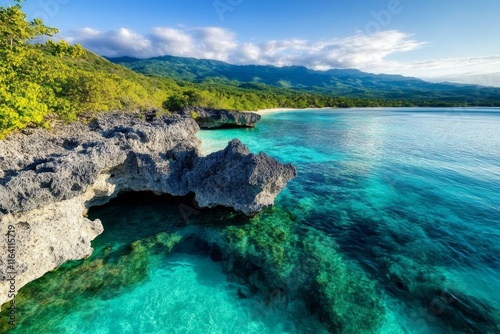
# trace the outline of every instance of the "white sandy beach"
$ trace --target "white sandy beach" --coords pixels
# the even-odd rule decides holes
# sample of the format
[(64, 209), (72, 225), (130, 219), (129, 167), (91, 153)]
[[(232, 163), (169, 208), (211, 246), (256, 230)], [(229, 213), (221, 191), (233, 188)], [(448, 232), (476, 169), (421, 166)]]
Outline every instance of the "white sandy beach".
[(262, 115), (271, 113), (282, 112), (292, 111), (301, 110), (305, 110), (305, 109), (287, 108), (273, 108), (269, 109), (262, 109), (255, 111), (251, 111)]
[(276, 108), (266, 109), (262, 109), (255, 111), (251, 111), (261, 115), (273, 113), (282, 112), (294, 111), (309, 110), (314, 110), (329, 109), (333, 109), (330, 107), (326, 107), (322, 108), (306, 108), (302, 109), (298, 108)]

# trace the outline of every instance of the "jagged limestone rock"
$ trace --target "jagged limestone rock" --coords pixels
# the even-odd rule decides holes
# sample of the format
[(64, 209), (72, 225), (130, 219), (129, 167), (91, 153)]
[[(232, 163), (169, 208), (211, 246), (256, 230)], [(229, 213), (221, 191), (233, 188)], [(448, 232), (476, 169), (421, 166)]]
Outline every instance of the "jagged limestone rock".
[(217, 109), (198, 107), (185, 107), (178, 113), (180, 114), (194, 119), (201, 128), (208, 129), (218, 128), (239, 127), (254, 127), (257, 122), (261, 119), (261, 115), (251, 112), (243, 112), (231, 110)]
[(250, 215), (259, 212), (266, 206), (272, 205), (276, 196), (283, 190), (289, 180), (296, 177), (296, 169), (290, 164), (285, 165), (271, 158), (264, 153), (256, 154), (249, 153), (248, 148), (237, 139), (233, 139), (223, 151), (216, 152), (196, 160), (193, 169), (187, 173), (189, 187), (196, 195), (196, 200), (201, 207), (213, 207), (219, 205), (231, 207)]
[(277, 195), (296, 174), (294, 166), (282, 164), (263, 153), (257, 155), (249, 153), (247, 148), (237, 140), (231, 141), (225, 150), (203, 157), (199, 155), (200, 142), (195, 135), (199, 128), (195, 121), (189, 118), (168, 116), (141, 118), (134, 115), (119, 113), (103, 114), (87, 125), (76, 123), (50, 131), (41, 129), (28, 130), (0, 141), (0, 230), (2, 237), (0, 243), (0, 305), (8, 300), (9, 283), (7, 279), (8, 249), (7, 234), (10, 225), (15, 231), (16, 290), (69, 260), (85, 258), (92, 253), (90, 242), (103, 231), (101, 223), (85, 218), (86, 210), (91, 206), (104, 204), (122, 191), (149, 191), (159, 194), (182, 196), (194, 192), (200, 207), (229, 206), (250, 216), (272, 204)]

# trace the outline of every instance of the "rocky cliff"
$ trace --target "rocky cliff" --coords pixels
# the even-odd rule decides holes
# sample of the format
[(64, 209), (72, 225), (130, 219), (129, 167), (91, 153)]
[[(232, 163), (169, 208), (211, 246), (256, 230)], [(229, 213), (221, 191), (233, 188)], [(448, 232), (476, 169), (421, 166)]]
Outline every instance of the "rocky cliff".
[(208, 129), (219, 128), (250, 127), (254, 127), (255, 125), (261, 118), (259, 114), (251, 112), (242, 112), (230, 110), (216, 109), (197, 107), (185, 107), (178, 113), (181, 115), (193, 118), (201, 128)]
[(14, 135), (0, 142), (0, 232), (2, 236), (0, 246), (0, 305), (8, 300), (9, 290), (13, 285), (16, 290), (69, 260), (86, 258), (92, 251), (90, 242), (104, 230), (99, 220), (91, 221), (84, 216), (89, 207), (105, 203), (122, 191), (150, 191), (155, 193), (182, 196), (193, 192), (200, 207), (229, 206), (250, 216), (272, 204), (277, 195), (296, 174), (294, 166), (282, 164), (263, 153), (257, 155), (249, 153), (247, 148), (236, 139), (230, 142), (225, 150), (203, 157), (198, 150), (200, 142), (194, 135), (200, 129), (193, 119), (180, 117), (154, 116), (144, 119), (130, 115), (115, 113), (99, 117), (88, 125), (76, 123), (50, 131), (37, 129)]

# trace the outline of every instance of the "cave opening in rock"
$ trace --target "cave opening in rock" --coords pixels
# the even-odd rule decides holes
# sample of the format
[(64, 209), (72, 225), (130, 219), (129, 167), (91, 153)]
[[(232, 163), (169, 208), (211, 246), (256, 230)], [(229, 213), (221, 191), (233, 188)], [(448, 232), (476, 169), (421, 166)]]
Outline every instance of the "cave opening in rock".
[(41, 326), (48, 328), (92, 332), (109, 329), (125, 332), (167, 332), (197, 330), (193, 332), (288, 333), (303, 332), (304, 328), (310, 328), (317, 333), (326, 332), (323, 326), (301, 301), (288, 298), (284, 291), (268, 285), (266, 274), (250, 259), (231, 253), (224, 231), (227, 226), (249, 225), (251, 219), (228, 208), (198, 209), (193, 201), (194, 196), (176, 197), (165, 195), (159, 196), (147, 193), (123, 193), (103, 206), (92, 207), (88, 213), (89, 219), (101, 219), (105, 231), (92, 242), (93, 254), (85, 260), (68, 262), (58, 269), (31, 283), (23, 289), (25, 298), (20, 304), (24, 317), (16, 330), (41, 330)]

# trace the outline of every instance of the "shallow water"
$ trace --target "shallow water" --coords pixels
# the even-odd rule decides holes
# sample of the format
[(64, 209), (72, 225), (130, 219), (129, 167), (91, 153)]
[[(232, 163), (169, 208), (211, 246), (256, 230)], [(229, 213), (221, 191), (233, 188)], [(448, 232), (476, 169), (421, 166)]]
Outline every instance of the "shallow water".
[[(299, 174), (278, 197), (275, 208), (240, 226), (237, 216), (211, 211), (199, 215), (193, 225), (200, 231), (221, 231), (230, 237), (233, 252), (262, 258), (271, 263), (287, 287), (306, 286), (311, 280), (323, 288), (321, 304), (327, 304), (338, 325), (332, 332), (362, 333), (500, 333), (500, 149), (500, 109), (353, 109), (290, 111), (264, 115), (256, 128), (199, 132), (205, 154), (223, 148), (231, 138), (238, 138), (254, 152), (264, 151), (284, 162), (293, 162)], [(106, 232), (94, 241), (95, 253), (90, 259), (69, 264), (26, 287), (19, 298), (20, 325), (12, 333), (316, 333), (327, 331), (300, 303), (281, 302), (280, 298), (257, 294), (242, 296), (249, 288), (243, 281), (225, 275), (228, 269), (199, 250), (192, 252), (175, 246), (183, 236), (175, 232), (190, 227), (179, 205), (190, 206), (189, 199), (155, 198), (145, 196), (142, 200), (137, 198), (122, 199), (91, 211), (91, 216), (103, 220)], [(236, 224), (226, 230), (217, 226)]]

